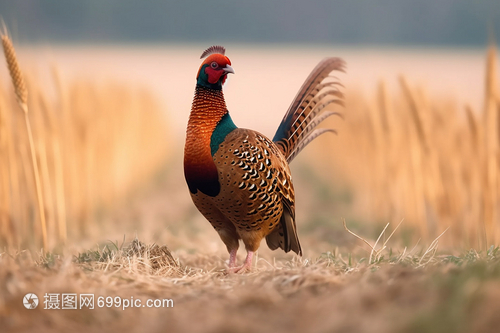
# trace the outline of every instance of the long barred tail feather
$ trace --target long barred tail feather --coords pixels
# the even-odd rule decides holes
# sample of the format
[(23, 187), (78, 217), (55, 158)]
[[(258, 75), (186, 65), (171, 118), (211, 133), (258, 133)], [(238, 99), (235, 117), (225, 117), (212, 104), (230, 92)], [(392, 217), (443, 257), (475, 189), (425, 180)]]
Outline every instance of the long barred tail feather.
[[(326, 112), (329, 111), (322, 112), (329, 104), (335, 103), (344, 106), (343, 100), (334, 99), (330, 99), (319, 105), (315, 103), (310, 112), (304, 117), (299, 117), (300, 122), (296, 121), (290, 127), (295, 130), (290, 134), (290, 141), (292, 141), (292, 144), (298, 141), (300, 137), (304, 135), (305, 128), (311, 128), (313, 123), (315, 124), (313, 127), (317, 126), (321, 122), (316, 122), (317, 119), (322, 118), (322, 121), (328, 117), (323, 117)], [(333, 113), (329, 115), (341, 115), (338, 113)], [(295, 126), (293, 125), (298, 124)]]
[(288, 161), (292, 161), (304, 147), (319, 136), (325, 133), (330, 132), (336, 134), (338, 133), (335, 129), (323, 128), (319, 128), (321, 129), (316, 129), (309, 135), (299, 142), (299, 144), (295, 146), (294, 150), (292, 151), (287, 159)]
[(303, 130), (297, 137), (297, 141), (302, 141), (309, 136), (309, 133), (313, 131), (319, 124), (327, 118), (331, 116), (338, 116), (343, 119), (343, 115), (337, 112), (330, 111), (326, 111), (322, 113), (311, 122), (308, 123)]
[(337, 88), (343, 86), (336, 77), (329, 75), (334, 71), (344, 71), (345, 64), (343, 60), (339, 58), (326, 58), (317, 65), (306, 80), (297, 94), (279, 126), (273, 140), (280, 148), (289, 162), (309, 143), (323, 133), (336, 131), (325, 129), (314, 129), (324, 120), (333, 115), (341, 115), (337, 112), (325, 111), (326, 107), (333, 103), (338, 104), (343, 106), (343, 94)]

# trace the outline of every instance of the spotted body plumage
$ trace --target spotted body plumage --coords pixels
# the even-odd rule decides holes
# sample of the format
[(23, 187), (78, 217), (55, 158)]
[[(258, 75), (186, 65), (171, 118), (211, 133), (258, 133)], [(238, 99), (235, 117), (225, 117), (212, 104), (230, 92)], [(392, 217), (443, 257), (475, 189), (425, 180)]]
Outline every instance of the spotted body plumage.
[[(273, 140), (255, 131), (236, 127), (228, 113), (221, 87), (228, 73), (234, 73), (223, 47), (215, 46), (205, 50), (202, 57), (207, 56), (198, 73), (196, 91), (188, 124), (184, 158), (184, 172), (194, 204), (216, 230), (230, 253), (229, 269), (233, 271), (250, 269), (253, 254), (258, 248), (263, 237), (272, 250), (280, 248), (286, 252), (291, 251), (302, 254), (295, 223), (295, 197), (291, 174), (288, 164), (307, 143), (328, 130), (314, 129), (325, 118), (336, 113), (329, 111), (321, 112), (328, 104), (337, 103), (342, 96), (333, 83), (323, 81), (332, 70), (342, 70), (343, 62), (337, 58), (326, 59), (316, 67), (304, 84), (281, 123)], [(243, 266), (237, 269), (235, 265), (240, 240), (244, 241), (247, 257)]]
[[(256, 251), (260, 242), (251, 242), (256, 238), (262, 239), (274, 231), (284, 233), (278, 226), (284, 209), (289, 209), (289, 214), (294, 215), (294, 192), (291, 174), (285, 158), (276, 145), (262, 134), (246, 129), (236, 129), (229, 134), (212, 158), (218, 171), (218, 178), (221, 190), (217, 196), (211, 197), (202, 193), (193, 194), (193, 201), (198, 208), (212, 224), (218, 233), (229, 233), (236, 239), (242, 239), (245, 244), (249, 244), (247, 250)], [(296, 240), (293, 250), (301, 254), (300, 244)], [(282, 245), (285, 249), (285, 242), (282, 236), (282, 240)]]

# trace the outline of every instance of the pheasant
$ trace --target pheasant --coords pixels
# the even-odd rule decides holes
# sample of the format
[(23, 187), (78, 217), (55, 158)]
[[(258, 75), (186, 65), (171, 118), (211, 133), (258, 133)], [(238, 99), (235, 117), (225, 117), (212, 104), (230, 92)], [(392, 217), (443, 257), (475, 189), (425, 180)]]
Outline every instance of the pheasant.
[[(325, 118), (339, 113), (324, 110), (331, 102), (343, 105), (343, 96), (337, 87), (342, 85), (336, 80), (327, 79), (332, 71), (344, 71), (344, 61), (338, 58), (326, 58), (317, 65), (305, 81), (281, 122), (273, 139), (250, 129), (238, 128), (232, 120), (227, 109), (222, 89), (228, 74), (234, 72), (223, 46), (212, 46), (201, 54), (201, 59), (205, 58), (198, 71), (194, 98), (188, 122), (184, 154), (184, 174), (194, 204), (215, 229), (226, 246), (229, 253), (228, 271), (235, 272), (250, 270), (254, 254), (264, 237), (271, 251), (279, 248), (302, 255), (302, 249), (298, 238), (295, 217), (294, 191), (289, 164), (306, 145), (324, 132), (336, 132), (332, 129), (316, 128)], [(236, 267), (236, 257), (240, 238), (245, 245), (247, 256), (242, 266)]]

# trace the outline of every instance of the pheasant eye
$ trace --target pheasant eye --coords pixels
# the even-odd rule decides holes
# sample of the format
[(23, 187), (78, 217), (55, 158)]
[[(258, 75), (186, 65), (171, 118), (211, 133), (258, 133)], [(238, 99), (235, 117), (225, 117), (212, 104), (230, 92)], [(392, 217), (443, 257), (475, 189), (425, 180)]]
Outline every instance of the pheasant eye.
[(216, 62), (212, 62), (211, 65), (211, 67), (215, 69), (216, 67), (217, 69), (218, 65)]

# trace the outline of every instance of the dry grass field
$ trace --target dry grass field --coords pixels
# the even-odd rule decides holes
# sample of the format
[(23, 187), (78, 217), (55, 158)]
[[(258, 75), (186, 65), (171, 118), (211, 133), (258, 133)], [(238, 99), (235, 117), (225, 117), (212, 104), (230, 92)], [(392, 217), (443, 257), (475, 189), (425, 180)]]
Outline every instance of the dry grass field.
[(4, 46), (9, 66), (13, 77), (14, 90), (10, 82), (3, 80), (0, 90), (0, 152), (2, 156), (0, 170), (1, 187), (0, 194), (0, 218), (1, 232), (0, 241), (3, 245), (24, 248), (30, 247), (51, 249), (65, 244), (69, 233), (73, 235), (87, 232), (87, 228), (95, 223), (95, 213), (103, 207), (112, 207), (125, 194), (139, 187), (164, 164), (169, 150), (165, 128), (166, 118), (157, 102), (150, 93), (139, 87), (129, 87), (118, 82), (66, 81), (56, 66), (50, 67), (50, 77), (39, 83), (39, 78), (28, 75), (24, 76), (20, 71), (11, 42), (4, 37)]
[[(420, 86), (408, 76), (396, 76), (395, 86), (371, 76), (372, 86), (362, 81), (361, 73), (370, 71), (356, 66), (340, 79), (345, 82), (346, 104), (344, 120), (334, 119), (326, 125), (336, 128), (340, 135), (317, 140), (292, 165), (297, 197), (297, 216), (304, 257), (260, 248), (252, 273), (225, 275), (227, 254), (222, 242), (190, 202), (182, 175), (183, 127), (187, 118), (200, 49), (190, 47), (184, 51), (150, 49), (134, 74), (128, 61), (136, 60), (141, 50), (96, 51), (95, 60), (81, 63), (83, 48), (54, 51), (54, 64), (36, 58), (36, 49), (21, 49), (17, 58), (19, 67), (13, 86), (7, 67), (0, 72), (0, 322), (1, 332), (105, 331), (168, 332), (498, 332), (500, 304), (500, 265), (499, 234), (500, 101), (496, 50), (492, 46), (478, 62), (463, 61), (465, 76), (473, 69), (485, 68), (469, 88), (461, 82), (458, 91), (471, 93), (469, 104), (461, 96), (445, 95), (435, 85)], [(290, 51), (261, 51), (276, 68), (268, 74), (271, 81), (279, 77), (275, 90), (266, 93), (249, 89), (258, 78), (245, 61), (260, 54), (257, 49), (238, 47), (232, 60), (237, 75), (249, 81), (245, 87), (232, 76), (225, 91), (235, 122), (270, 135), (310, 67), (299, 69), (295, 76), (284, 70), (299, 58), (313, 65), (317, 57), (299, 50), (285, 64), (277, 61)], [(78, 309), (53, 309), (64, 307), (63, 295), (94, 294), (94, 310), (77, 302)], [(252, 112), (252, 104), (241, 93), (260, 94), (270, 109)], [(28, 293), (35, 293), (40, 300), (37, 309), (25, 309), (22, 298)], [(182, 57), (187, 57), (178, 70), (169, 70), (169, 66)], [(161, 307), (142, 307), (148, 299), (161, 301)], [(170, 52), (170, 62), (156, 55)], [(436, 73), (436, 82), (444, 82), (442, 73)], [(404, 63), (405, 53), (393, 62)], [(350, 64), (349, 54), (341, 55)]]
[(451, 234), (446, 239), (448, 245), (486, 249), (491, 245), (499, 243), (500, 219), (499, 177), (500, 163), (500, 130), (499, 126), (500, 104), (496, 48), (490, 47), (485, 58), (484, 99), (481, 106), (459, 105), (453, 100), (430, 97), (423, 87), (414, 86), (402, 75), (398, 77), (399, 93), (395, 94), (389, 92), (384, 81), (380, 81), (373, 98), (368, 100), (359, 92), (353, 93), (348, 102), (348, 121), (340, 123), (340, 130), (343, 134), (342, 141), (335, 138), (330, 140), (332, 155), (324, 154), (327, 159), (337, 159), (330, 164), (345, 178), (347, 183), (354, 187), (362, 206), (371, 217), (383, 221), (392, 221), (404, 218), (406, 225), (414, 228), (417, 236), (430, 241), (448, 227)]

